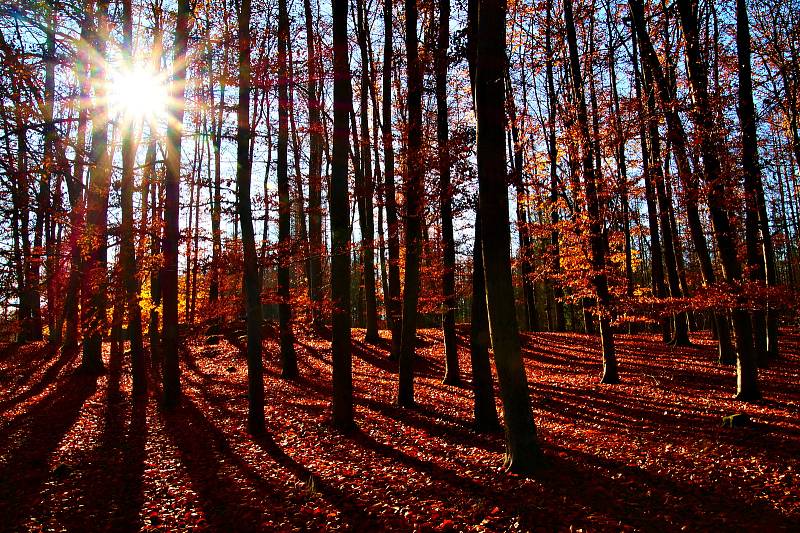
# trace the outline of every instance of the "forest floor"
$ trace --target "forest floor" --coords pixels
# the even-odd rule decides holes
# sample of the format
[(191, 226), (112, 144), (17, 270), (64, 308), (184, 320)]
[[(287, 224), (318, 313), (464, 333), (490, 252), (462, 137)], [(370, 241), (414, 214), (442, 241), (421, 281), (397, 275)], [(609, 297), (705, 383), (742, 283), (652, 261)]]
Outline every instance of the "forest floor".
[[(782, 358), (760, 373), (765, 401), (747, 406), (733, 401), (735, 369), (718, 365), (708, 337), (696, 336), (697, 348), (670, 349), (651, 335), (618, 335), (622, 385), (599, 385), (600, 358), (597, 338), (576, 334), (537, 333), (524, 336), (524, 352), (539, 436), (548, 465), (530, 480), (503, 473), (503, 435), (478, 435), (471, 429), (472, 395), (469, 387), (442, 386), (443, 360), (440, 332), (421, 330), (416, 386), (417, 410), (395, 407), (396, 365), (387, 359), (388, 340), (375, 347), (363, 343), (363, 330), (354, 333), (354, 378), (358, 431), (341, 435), (329, 423), (331, 380), (329, 341), (298, 331), (299, 380), (281, 379), (275, 330), (266, 328), (266, 437), (254, 440), (246, 432), (246, 369), (242, 343), (231, 333), (218, 346), (206, 346), (202, 335), (190, 336), (182, 348), (184, 400), (176, 412), (162, 413), (154, 392), (147, 401), (131, 403), (128, 363), (106, 345), (107, 372), (96, 378), (76, 372), (79, 356), (37, 344), (0, 346), (0, 531), (177, 531), (193, 529), (220, 531), (360, 530), (496, 531), (611, 530), (800, 530), (800, 334), (786, 331), (781, 338)], [(722, 429), (722, 416), (745, 412), (753, 421), (747, 428)], [(463, 383), (469, 384), (468, 337), (460, 330)]]

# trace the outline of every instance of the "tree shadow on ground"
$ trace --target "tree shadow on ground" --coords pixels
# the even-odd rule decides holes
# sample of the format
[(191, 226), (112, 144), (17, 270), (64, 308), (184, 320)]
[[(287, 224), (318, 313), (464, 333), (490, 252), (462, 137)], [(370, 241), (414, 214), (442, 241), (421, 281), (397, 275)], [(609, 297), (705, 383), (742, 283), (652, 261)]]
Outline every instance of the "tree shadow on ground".
[(45, 401), (38, 403), (16, 421), (15, 428), (6, 428), (7, 432), (0, 445), (4, 462), (0, 468), (0, 516), (4, 516), (4, 526), (13, 531), (23, 529), (23, 523), (33, 508), (42, 504), (38, 499), (39, 489), (51, 474), (49, 458), (67, 432), (77, 420), (84, 402), (95, 393), (97, 386), (97, 377), (74, 371), (56, 384), (54, 390)]

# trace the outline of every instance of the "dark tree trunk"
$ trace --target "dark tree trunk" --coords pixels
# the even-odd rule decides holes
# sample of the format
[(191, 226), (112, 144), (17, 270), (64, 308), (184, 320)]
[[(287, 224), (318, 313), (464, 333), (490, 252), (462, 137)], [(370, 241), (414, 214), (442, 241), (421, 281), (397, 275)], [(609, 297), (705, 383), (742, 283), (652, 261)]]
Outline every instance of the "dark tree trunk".
[(444, 310), (442, 316), (442, 325), (445, 353), (445, 367), (444, 384), (459, 385), (461, 381), (460, 377), (455, 325), (455, 245), (453, 233), (452, 202), (447, 93), (448, 52), (450, 32), (450, 0), (439, 0), (439, 22), (435, 62), (435, 85), (437, 112), (437, 138), (440, 185), (440, 196), (439, 200), (442, 224), (441, 229), (442, 235), (443, 270), (441, 278)]
[(408, 407), (414, 406), (414, 367), (419, 289), (420, 282), (419, 277), (422, 238), (423, 196), (423, 164), (421, 160), (422, 134), (422, 66), (419, 59), (418, 50), (417, 22), (418, 18), (417, 0), (405, 0), (405, 19), (408, 88), (407, 93), (408, 122), (407, 145), (405, 164), (406, 225), (405, 230), (405, 277), (403, 298), (402, 331), (399, 370), (398, 405)]
[[(663, 259), (668, 281), (667, 287), (670, 296), (674, 298), (682, 298), (682, 292), (680, 286), (672, 227), (669, 217), (670, 207), (667, 197), (664, 176), (662, 169), (660, 135), (655, 103), (655, 87), (650, 69), (645, 67), (644, 74), (646, 97), (649, 150), (648, 154), (650, 159), (648, 176), (651, 191), (655, 191), (658, 208), (658, 221), (661, 230)], [(686, 346), (690, 344), (688, 334), (688, 322), (686, 313), (673, 314), (674, 334), (670, 342), (678, 346)], [(663, 295), (666, 296), (666, 290)]]
[(401, 341), (401, 326), (402, 320), (401, 299), (399, 239), (399, 230), (394, 175), (394, 152), (392, 128), (392, 73), (393, 49), (392, 0), (384, 0), (384, 45), (383, 68), (382, 128), (384, 159), (384, 172), (386, 217), (388, 240), (387, 246), (389, 259), (388, 276), (387, 314), (392, 335), (391, 354), (392, 358), (399, 358)]
[(530, 401), (528, 385), (523, 363), (514, 300), (510, 252), (510, 236), (507, 180), (503, 146), (505, 126), (504, 99), (506, 2), (502, 0), (480, 0), (478, 7), (477, 19), (474, 97), (477, 119), (477, 153), (484, 273), (491, 338), (500, 385), (506, 429), (506, 467), (509, 471), (521, 474), (529, 474), (540, 464), (541, 458)]
[(186, 73), (186, 58), (189, 35), (189, 21), (191, 14), (189, 0), (178, 0), (176, 31), (174, 45), (173, 72), (171, 88), (172, 107), (167, 136), (164, 218), (165, 229), (163, 246), (164, 264), (161, 280), (163, 304), (162, 354), (163, 362), (163, 405), (168, 409), (175, 407), (180, 400), (181, 392), (179, 354), (178, 305), (178, 258), (179, 238), (181, 142), (183, 120), (185, 109), (184, 101)]
[(308, 170), (309, 190), (309, 244), (311, 256), (310, 263), (309, 288), (312, 306), (312, 322), (317, 327), (322, 326), (322, 315), (320, 306), (322, 299), (322, 254), (324, 253), (322, 227), (321, 190), (322, 184), (321, 176), (322, 154), (322, 125), (320, 117), (321, 105), (317, 90), (321, 82), (314, 33), (314, 24), (310, 0), (304, 0), (304, 7), (308, 56), (307, 60), (308, 78), (307, 88), (308, 94), (309, 137), (310, 143)]
[(363, 274), (366, 310), (366, 329), (365, 340), (370, 343), (375, 343), (379, 340), (378, 327), (374, 251), (374, 189), (368, 109), (370, 85), (369, 72), (369, 58), (367, 40), (366, 6), (364, 0), (359, 0), (356, 7), (357, 13), (357, 32), (361, 58), (360, 86), (360, 151), (361, 185), (356, 192), (361, 205), (359, 217), (362, 241)]
[(601, 313), (599, 320), (603, 362), (602, 383), (619, 383), (613, 336), (609, 315), (610, 297), (606, 272), (606, 249), (597, 190), (594, 165), (594, 156), (589, 126), (577, 45), (577, 40), (572, 10), (572, 0), (564, 0), (564, 13), (572, 79), (572, 84), (583, 153), (584, 192), (589, 223), (589, 235), (592, 267), (594, 271), (592, 279)]
[(251, 130), (249, 110), (250, 106), (251, 76), (251, 43), (250, 34), (251, 4), (250, 0), (241, 0), (238, 22), (239, 36), (238, 62), (239, 66), (239, 84), (237, 114), (237, 169), (236, 173), (239, 209), (244, 260), (243, 282), (245, 289), (247, 316), (247, 358), (248, 380), (248, 431), (254, 435), (261, 435), (265, 430), (264, 416), (264, 390), (261, 329), (263, 322), (261, 299), (261, 286), (258, 269), (250, 194), (251, 182), (251, 162), (249, 153)]
[[(82, 367), (89, 372), (98, 372), (103, 369), (102, 352), (102, 342), (106, 327), (106, 310), (107, 302), (106, 293), (108, 280), (107, 265), (107, 222), (111, 164), (108, 149), (107, 117), (99, 105), (92, 110), (91, 154), (90, 182), (87, 194), (87, 207), (82, 270), (82, 325), (84, 329), (83, 342)], [(97, 26), (94, 41), (94, 53), (100, 58), (105, 58), (108, 35), (108, 1), (102, 0), (97, 3)], [(102, 61), (92, 61), (91, 74), (95, 87), (99, 88), (94, 95), (97, 101), (104, 102), (105, 96), (104, 84), (106, 77), (105, 68)]]
[(290, 259), (292, 246), (290, 233), (291, 205), (289, 190), (288, 167), (289, 104), (288, 99), (288, 58), (289, 20), (286, 0), (279, 0), (278, 37), (278, 79), (279, 121), (277, 167), (277, 174), (279, 201), (279, 255), (278, 276), (280, 351), (283, 377), (291, 379), (297, 376), (297, 365), (291, 321), (290, 287), (291, 281)]
[(548, 112), (548, 127), (547, 138), (550, 180), (551, 223), (553, 227), (550, 242), (552, 258), (553, 282), (553, 295), (555, 311), (554, 324), (555, 331), (563, 331), (565, 327), (563, 298), (563, 292), (560, 282), (557, 278), (561, 269), (559, 245), (559, 233), (558, 229), (559, 217), (558, 201), (559, 197), (558, 164), (558, 150), (556, 142), (556, 115), (557, 99), (554, 80), (554, 55), (552, 44), (553, 21), (552, 17), (553, 7), (553, 0), (547, 0), (545, 36), (546, 71)]
[(352, 93), (347, 31), (348, 0), (333, 0), (332, 8), (333, 24), (334, 118), (332, 171), (329, 195), (331, 231), (331, 283), (332, 317), (332, 363), (333, 385), (332, 420), (337, 427), (347, 430), (353, 426), (353, 393), (352, 374), (350, 288), (350, 259), (349, 255), (350, 235), (348, 177), (349, 132), (348, 119), (352, 104)]
[[(130, 354), (133, 395), (140, 396), (147, 393), (147, 381), (143, 347), (141, 309), (139, 302), (139, 286), (136, 270), (136, 258), (134, 232), (134, 210), (133, 205), (135, 156), (138, 144), (134, 139), (134, 124), (130, 119), (124, 127), (122, 146), (122, 180), (120, 197), (122, 216), (122, 237), (120, 245), (120, 258), (122, 274), (122, 285), (124, 289), (130, 348)], [(127, 61), (131, 61), (133, 54), (133, 20), (131, 0), (123, 0), (123, 11), (124, 56)]]
[[(697, 17), (697, 2), (693, 0), (678, 0), (677, 4), (682, 28), (686, 43), (687, 71), (691, 90), (692, 104), (691, 115), (696, 125), (699, 137), (699, 150), (703, 157), (708, 203), (715, 240), (719, 251), (724, 280), (733, 286), (738, 285), (742, 279), (742, 270), (737, 257), (738, 241), (735, 227), (728, 214), (725, 199), (726, 182), (720, 159), (720, 142), (715, 127), (714, 106), (708, 94), (708, 73), (699, 46), (699, 31)], [(737, 355), (737, 399), (751, 402), (760, 398), (757, 376), (757, 367), (753, 351), (753, 334), (749, 314), (743, 307), (744, 302), (737, 302), (737, 306), (732, 312), (734, 336)]]
[(475, 215), (475, 234), (473, 250), (472, 298), (470, 334), (470, 356), (472, 368), (472, 385), (474, 397), (474, 421), (476, 430), (480, 432), (492, 432), (500, 429), (495, 400), (489, 354), (490, 344), (490, 331), (486, 304), (485, 277), (483, 265), (483, 255), (481, 243), (481, 227), (479, 207)]
[[(700, 264), (704, 285), (713, 285), (717, 280), (700, 217), (698, 205), (700, 189), (698, 181), (691, 169), (686, 144), (686, 135), (678, 112), (678, 108), (667, 79), (651, 42), (645, 21), (644, 10), (641, 0), (630, 0), (629, 3), (634, 27), (633, 38), (635, 48), (638, 40), (641, 44), (642, 59), (650, 70), (659, 93), (663, 110), (666, 116), (668, 133), (676, 158), (680, 180), (685, 193), (687, 220), (692, 240)], [(732, 364), (735, 358), (727, 319), (723, 314), (716, 312), (714, 316), (716, 330), (718, 337), (719, 359), (722, 363)]]
[[(744, 178), (746, 211), (745, 218), (748, 266), (751, 270), (751, 279), (774, 287), (776, 280), (774, 261), (774, 253), (766, 208), (758, 151), (758, 141), (751, 66), (750, 30), (747, 3), (743, 0), (736, 1), (737, 28), (736, 38), (738, 55), (739, 99), (739, 115), (742, 134), (742, 163)], [(768, 308), (764, 311), (760, 310), (753, 313), (753, 324), (756, 335), (756, 357), (760, 365), (766, 365), (768, 355), (773, 357), (777, 355), (777, 322), (774, 309)]]

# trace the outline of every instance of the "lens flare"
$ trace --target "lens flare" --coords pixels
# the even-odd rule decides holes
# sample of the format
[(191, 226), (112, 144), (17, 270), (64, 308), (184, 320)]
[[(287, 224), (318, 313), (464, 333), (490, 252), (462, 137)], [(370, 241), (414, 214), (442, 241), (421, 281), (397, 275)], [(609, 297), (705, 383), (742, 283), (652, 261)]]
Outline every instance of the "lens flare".
[(131, 67), (115, 71), (111, 76), (108, 95), (109, 101), (109, 112), (113, 115), (120, 116), (128, 120), (137, 120), (156, 121), (166, 117), (168, 105), (168, 94), (166, 81), (164, 77), (143, 66), (136, 65)]

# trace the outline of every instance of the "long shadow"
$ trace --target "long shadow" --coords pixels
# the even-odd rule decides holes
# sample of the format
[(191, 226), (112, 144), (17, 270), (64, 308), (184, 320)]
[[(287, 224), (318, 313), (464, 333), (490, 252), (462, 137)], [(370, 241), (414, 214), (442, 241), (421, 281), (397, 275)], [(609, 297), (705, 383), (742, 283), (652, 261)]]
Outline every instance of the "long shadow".
[[(557, 497), (572, 501), (585, 510), (583, 515), (595, 513), (609, 517), (612, 524), (626, 523), (644, 530), (652, 529), (654, 524), (659, 524), (659, 531), (679, 531), (685, 523), (702, 524), (710, 530), (726, 530), (737, 526), (747, 529), (746, 524), (760, 524), (760, 530), (792, 529), (799, 521), (783, 515), (765, 503), (741, 498), (740, 488), (717, 484), (712, 487), (704, 487), (674, 480), (664, 475), (655, 475), (637, 467), (623, 464), (591, 454), (567, 450), (566, 454), (548, 454), (551, 466), (537, 476), (538, 480)], [(539, 527), (534, 517), (523, 514), (521, 524), (527, 527)]]
[[(32, 362), (26, 366), (39, 365), (43, 365), (49, 360), (54, 358), (54, 360), (47, 368), (39, 380), (34, 383), (26, 390), (16, 396), (12, 397), (0, 402), (0, 412), (9, 410), (29, 399), (45, 391), (55, 383), (61, 372), (69, 363), (73, 361), (77, 353), (76, 349), (60, 350), (49, 345), (43, 349), (46, 355), (43, 361)], [(29, 375), (33, 373), (33, 368), (28, 368), (25, 376), (21, 376), (22, 380), (27, 380)], [(15, 385), (14, 388), (20, 388)]]
[(392, 360), (384, 353), (372, 345), (352, 339), (352, 355), (377, 368), (387, 373), (394, 374), (398, 373), (398, 363)]
[[(378, 441), (371, 436), (358, 429), (345, 436), (356, 444), (366, 449), (370, 450), (394, 461), (398, 464), (402, 464), (427, 475), (437, 481), (448, 485), (455, 491), (463, 491), (470, 497), (484, 498), (487, 494), (487, 490), (484, 485), (472, 479), (461, 476), (454, 472), (429, 461), (411, 456), (393, 447)], [(430, 497), (442, 497), (440, 487), (430, 486), (427, 490), (431, 491)]]
[[(291, 485), (277, 485), (266, 480), (245, 461), (231, 450), (226, 435), (205, 417), (198, 407), (188, 399), (184, 399), (180, 407), (174, 412), (165, 415), (167, 431), (182, 453), (183, 462), (192, 480), (192, 485), (199, 496), (208, 521), (214, 530), (225, 531), (230, 529), (232, 524), (237, 524), (236, 529), (243, 531), (261, 531), (266, 520), (277, 520), (291, 524), (296, 528), (307, 529), (310, 523), (295, 511), (304, 504), (306, 496), (298, 492), (292, 493)], [(352, 523), (365, 526), (369, 530), (379, 526), (364, 511), (352, 505), (351, 497), (314, 476), (316, 489), (339, 507), (340, 512)], [(263, 437), (253, 442), (299, 479), (305, 481), (312, 477), (313, 473), (292, 459), (268, 437)], [(258, 492), (255, 498), (242, 485), (241, 477)], [(232, 478), (231, 466), (240, 474)], [(295, 510), (286, 504), (295, 504)]]
[(339, 510), (349, 527), (357, 531), (373, 531), (382, 529), (382, 524), (367, 512), (356, 504), (352, 495), (335, 487), (330, 483), (315, 474), (310, 470), (287, 455), (283, 449), (275, 443), (271, 436), (263, 436), (253, 441), (280, 465), (289, 471), (299, 480), (306, 480), (313, 479), (315, 488), (328, 501)]
[(36, 504), (40, 488), (50, 475), (48, 459), (66, 433), (78, 418), (83, 404), (97, 389), (97, 377), (74, 372), (63, 380), (62, 384), (45, 402), (38, 404), (25, 415), (21, 426), (14, 431), (9, 431), (7, 439), (12, 443), (11, 450), (4, 450), (4, 455), (8, 453), (5, 464), (0, 470), (0, 516), (4, 516), (4, 527), (8, 526), (11, 531), (22, 529), (21, 521), (28, 517), (31, 506)]
[[(82, 509), (73, 513), (72, 520), (83, 518), (84, 529), (91, 530), (98, 518), (113, 531), (139, 531), (142, 526), (139, 515), (144, 501), (143, 480), (145, 466), (147, 431), (147, 397), (133, 398), (121, 389), (123, 373), (127, 367), (121, 350), (110, 350), (107, 379), (106, 404), (103, 422), (103, 428), (98, 447), (91, 450), (85, 462), (92, 469), (81, 477), (79, 489), (86, 494), (86, 501), (98, 502), (91, 509), (96, 514), (80, 517), (86, 510)], [(129, 415), (131, 419), (126, 426), (126, 419)]]

